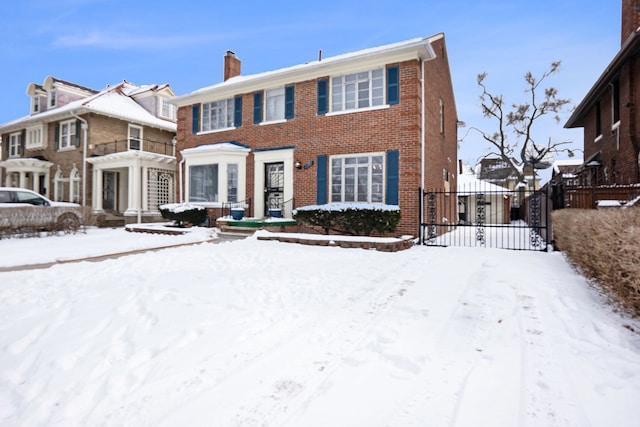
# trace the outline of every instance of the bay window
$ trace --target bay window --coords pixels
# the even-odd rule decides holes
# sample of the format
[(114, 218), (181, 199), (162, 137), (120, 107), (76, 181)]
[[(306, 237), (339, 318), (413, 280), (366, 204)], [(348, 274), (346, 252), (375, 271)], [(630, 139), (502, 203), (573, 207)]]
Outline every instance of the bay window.
[(189, 171), (189, 202), (218, 202), (218, 164), (206, 164), (204, 165), (198, 165), (190, 166)]

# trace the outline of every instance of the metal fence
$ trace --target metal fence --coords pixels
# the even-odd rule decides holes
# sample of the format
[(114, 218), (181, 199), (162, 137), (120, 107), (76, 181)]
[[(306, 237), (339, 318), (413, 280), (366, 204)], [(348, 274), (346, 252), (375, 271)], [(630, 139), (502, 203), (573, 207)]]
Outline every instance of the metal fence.
[(535, 191), (518, 205), (518, 195), (508, 190), (487, 190), (482, 187), (463, 191), (420, 190), (420, 208), (421, 218), (419, 236), (421, 244), (429, 246), (457, 246), (495, 248), (519, 250), (547, 251), (547, 245), (552, 243), (550, 217), (551, 206), (546, 189)]

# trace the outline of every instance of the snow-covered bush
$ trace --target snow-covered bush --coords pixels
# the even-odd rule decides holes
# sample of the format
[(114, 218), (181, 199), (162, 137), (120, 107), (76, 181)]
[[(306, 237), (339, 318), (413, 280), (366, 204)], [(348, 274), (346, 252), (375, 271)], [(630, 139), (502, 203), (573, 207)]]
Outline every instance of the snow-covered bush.
[(207, 218), (207, 210), (205, 207), (188, 203), (179, 203), (177, 204), (168, 204), (159, 206), (159, 210), (163, 218), (173, 221), (177, 226), (184, 227), (187, 223), (193, 225), (199, 225), (205, 222)]
[(636, 207), (626, 209), (610, 209), (596, 210), (564, 209), (552, 212), (555, 243), (558, 249), (563, 251), (580, 272), (594, 281), (603, 288), (609, 298), (633, 312), (636, 316), (640, 316), (640, 248), (640, 209)]
[(312, 227), (319, 227), (326, 235), (332, 231), (344, 234), (370, 236), (373, 232), (382, 234), (394, 232), (400, 220), (400, 210), (398, 206), (388, 205), (350, 203), (352, 204), (331, 204), (306, 206), (298, 208), (293, 211), (293, 218), (297, 221)]

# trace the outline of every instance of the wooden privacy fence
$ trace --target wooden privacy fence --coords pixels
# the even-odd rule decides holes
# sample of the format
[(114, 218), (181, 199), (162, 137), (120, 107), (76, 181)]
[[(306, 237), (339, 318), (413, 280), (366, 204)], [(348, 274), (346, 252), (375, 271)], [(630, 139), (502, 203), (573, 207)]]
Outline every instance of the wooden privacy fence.
[(597, 209), (599, 201), (617, 201), (623, 204), (640, 197), (640, 184), (634, 184), (632, 185), (598, 186), (599, 187), (557, 185), (551, 186), (553, 205), (553, 209), (571, 208), (584, 209)]

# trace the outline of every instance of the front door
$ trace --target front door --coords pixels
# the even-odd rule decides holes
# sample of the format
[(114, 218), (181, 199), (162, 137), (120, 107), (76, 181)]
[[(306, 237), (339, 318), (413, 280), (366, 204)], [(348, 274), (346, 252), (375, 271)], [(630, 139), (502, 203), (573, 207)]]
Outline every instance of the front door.
[(278, 162), (276, 163), (269, 163), (265, 164), (265, 212), (268, 216), (270, 209), (283, 209), (284, 181), (284, 162)]
[(117, 174), (116, 172), (106, 172), (106, 170), (103, 174), (103, 209), (106, 211), (114, 211), (117, 209), (116, 200)]

